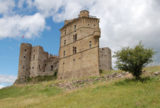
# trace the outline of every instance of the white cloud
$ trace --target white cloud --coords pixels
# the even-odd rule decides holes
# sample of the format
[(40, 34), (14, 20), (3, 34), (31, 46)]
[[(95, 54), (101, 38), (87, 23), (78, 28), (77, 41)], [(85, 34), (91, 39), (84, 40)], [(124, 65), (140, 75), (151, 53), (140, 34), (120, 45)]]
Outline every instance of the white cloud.
[[(25, 1), (23, 0), (19, 0), (19, 8), (23, 7), (24, 3), (26, 3), (28, 7), (26, 8), (37, 8), (38, 13), (31, 16), (27, 15), (22, 16), (18, 15), (12, 16), (6, 16), (0, 19), (0, 38), (11, 37), (15, 37), (24, 35), (28, 38), (30, 38), (37, 35), (45, 29), (45, 19), (48, 17), (52, 17), (54, 22), (61, 22), (66, 19), (70, 19), (78, 16), (80, 10), (85, 9), (89, 10), (91, 15), (97, 16), (100, 20), (101, 33), (100, 46), (102, 47), (107, 46), (111, 48), (113, 52), (123, 47), (128, 46), (132, 46), (136, 45), (140, 41), (142, 41), (146, 47), (154, 48), (158, 52), (155, 58), (156, 58), (157, 63), (160, 63), (160, 59), (159, 55), (160, 48), (158, 45), (160, 41), (160, 29), (159, 31), (160, 25), (160, 4), (159, 0), (29, 0)], [(3, 6), (3, 8), (0, 13), (7, 13), (13, 9), (14, 5), (13, 0), (5, 0), (7, 5)], [(4, 0), (0, 0), (0, 3), (4, 2)]]
[(5, 86), (0, 84), (0, 89), (4, 88)]
[(1, 18), (0, 19), (0, 38), (13, 37), (11, 38), (18, 37), (22, 37), (23, 34), (26, 38), (32, 38), (30, 37), (38, 36), (40, 32), (41, 33), (45, 28), (45, 19), (41, 14), (37, 13), (36, 14), (28, 16), (29, 15), (24, 16), (16, 15), (11, 17), (10, 15), (8, 18), (8, 16)]
[(52, 16), (54, 21), (59, 22), (66, 20), (64, 19), (69, 19), (77, 16), (80, 10), (84, 9), (85, 8), (91, 7), (95, 2), (97, 0), (89, 0), (91, 1), (87, 0), (35, 0), (33, 3), (36, 8), (46, 17)]
[(5, 87), (8, 86), (12, 85), (15, 81), (17, 77), (16, 76), (6, 75), (0, 75), (0, 89)]
[(13, 8), (14, 8), (15, 4), (14, 0), (0, 0), (0, 14), (6, 15), (7, 14), (11, 13)]
[(6, 75), (0, 75), (0, 84), (5, 83), (13, 83), (16, 79), (17, 77), (16, 76)]
[[(159, 32), (160, 24), (160, 4), (159, 0), (57, 0), (35, 0), (35, 5), (39, 10), (42, 13), (46, 15), (44, 16), (52, 16), (54, 21), (59, 22), (63, 21), (63, 20), (72, 18), (77, 17), (78, 14), (81, 9), (88, 9), (92, 15), (99, 17), (100, 19), (101, 34), (100, 45), (101, 47), (108, 46), (112, 49), (113, 52), (118, 50), (123, 47), (136, 45), (140, 41), (142, 41), (146, 47), (154, 48), (154, 50), (159, 51), (160, 51), (160, 47), (156, 45), (158, 45), (160, 41), (160, 30)], [(159, 64), (160, 59), (156, 60)], [(155, 58), (159, 58), (157, 54)]]

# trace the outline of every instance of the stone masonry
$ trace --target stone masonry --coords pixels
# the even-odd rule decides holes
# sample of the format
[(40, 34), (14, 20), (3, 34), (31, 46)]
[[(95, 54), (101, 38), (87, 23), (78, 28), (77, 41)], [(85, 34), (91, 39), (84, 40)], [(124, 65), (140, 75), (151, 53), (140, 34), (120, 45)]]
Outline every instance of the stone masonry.
[(76, 18), (69, 20), (65, 20), (65, 24), (64, 25), (60, 30), (61, 34), (60, 43), (59, 57), (55, 56), (53, 56), (44, 51), (42, 47), (40, 46), (36, 46), (32, 47), (32, 45), (27, 43), (22, 43), (20, 47), (19, 65), (18, 72), (18, 77), (17, 81), (21, 83), (25, 82), (28, 78), (33, 78), (39, 76), (53, 76), (58, 69), (58, 79), (74, 79), (87, 77), (94, 76), (99, 76), (99, 70), (111, 70), (112, 68), (111, 50), (108, 48), (99, 48), (99, 40), (101, 33), (99, 25), (99, 19), (95, 17), (90, 16), (88, 11), (84, 10), (82, 11), (81, 11), (78, 18)]
[(102, 70), (111, 70), (112, 68), (112, 60), (111, 49), (107, 47), (103, 48), (99, 48), (99, 63), (100, 61), (99, 65), (99, 69)]
[(17, 81), (20, 83), (26, 82), (25, 81), (29, 78), (31, 78), (39, 76), (49, 76), (54, 75), (58, 68), (58, 58), (57, 56), (53, 56), (49, 54), (46, 52), (44, 52), (43, 48), (40, 46), (38, 46), (32, 47), (32, 45), (27, 43), (22, 43), (20, 49), (19, 64), (18, 73), (18, 77)]
[[(107, 67), (105, 68), (103, 67), (106, 66), (104, 63), (104, 61), (110, 57), (106, 58), (105, 57), (107, 56), (105, 56), (101, 59), (102, 63), (99, 63), (99, 40), (101, 33), (99, 26), (99, 19), (95, 17), (90, 16), (88, 11), (85, 10), (81, 11), (78, 18), (75, 18), (71, 20), (67, 20), (65, 21), (65, 25), (60, 29), (61, 33), (60, 47), (59, 56), (59, 62), (58, 75), (58, 79), (73, 79), (85, 77), (95, 76), (99, 76), (99, 66), (103, 66), (101, 67), (105, 69), (112, 69)], [(108, 55), (111, 52), (107, 52)], [(107, 62), (112, 60), (108, 60), (105, 62)], [(110, 64), (111, 63), (106, 63), (106, 64)], [(103, 53), (102, 50), (101, 53)]]

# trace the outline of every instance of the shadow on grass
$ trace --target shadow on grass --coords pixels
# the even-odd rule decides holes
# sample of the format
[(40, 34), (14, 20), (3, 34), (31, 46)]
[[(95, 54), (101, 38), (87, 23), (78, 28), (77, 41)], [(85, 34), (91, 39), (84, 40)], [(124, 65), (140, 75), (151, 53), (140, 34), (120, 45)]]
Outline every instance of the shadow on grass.
[(142, 78), (138, 80), (134, 78), (130, 79), (127, 79), (120, 81), (113, 83), (118, 86), (131, 84), (140, 83), (146, 83), (151, 81), (155, 78), (147, 77), (143, 77), (145, 78)]

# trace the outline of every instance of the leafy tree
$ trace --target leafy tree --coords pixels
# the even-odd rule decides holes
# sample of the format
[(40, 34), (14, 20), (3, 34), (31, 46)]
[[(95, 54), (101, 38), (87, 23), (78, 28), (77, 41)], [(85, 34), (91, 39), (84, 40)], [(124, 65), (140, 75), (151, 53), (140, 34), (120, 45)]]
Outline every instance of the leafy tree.
[(140, 75), (142, 74), (142, 70), (145, 66), (151, 62), (152, 62), (152, 58), (154, 54), (154, 53), (153, 49), (145, 48), (144, 47), (140, 42), (135, 48), (131, 48), (127, 47), (128, 48), (122, 48), (122, 50), (115, 52), (115, 53), (114, 57), (117, 58), (116, 65), (117, 68), (121, 70), (130, 72), (136, 79), (140, 79)]

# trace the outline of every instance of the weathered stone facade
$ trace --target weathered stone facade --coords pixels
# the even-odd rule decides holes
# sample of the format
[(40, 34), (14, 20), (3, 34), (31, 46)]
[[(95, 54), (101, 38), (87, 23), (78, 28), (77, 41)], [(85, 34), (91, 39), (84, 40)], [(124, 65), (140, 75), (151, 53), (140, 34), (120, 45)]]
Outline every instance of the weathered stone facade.
[(94, 17), (90, 17), (89, 14), (89, 12), (85, 10), (86, 11), (81, 11), (79, 17), (71, 20), (66, 20), (65, 23), (64, 27), (61, 28), (61, 37), (60, 44), (59, 59), (58, 78), (61, 79), (72, 79), (85, 77), (94, 76), (99, 76), (99, 40), (100, 36), (99, 19)]
[(102, 70), (111, 70), (112, 68), (112, 60), (111, 49), (107, 47), (103, 48), (99, 48), (99, 69)]
[(57, 70), (58, 72), (58, 79), (75, 79), (85, 77), (95, 76), (99, 76), (99, 70), (108, 70), (112, 69), (111, 52), (112, 51), (108, 48), (99, 48), (99, 39), (101, 34), (99, 26), (99, 20), (98, 18), (89, 16), (89, 12), (85, 10), (80, 12), (79, 17), (71, 20), (66, 20), (65, 23), (64, 27), (60, 28), (61, 34), (59, 56), (60, 57), (54, 56), (53, 56), (44, 51), (42, 47), (40, 46), (36, 46), (32, 47), (32, 45), (27, 43), (22, 43), (20, 48), (19, 65), (18, 73), (18, 77), (17, 81), (21, 82), (25, 82), (27, 78), (33, 78), (39, 76), (52, 76)]
[(18, 76), (18, 82), (24, 82), (29, 78), (31, 78), (39, 76), (49, 76), (54, 75), (58, 68), (58, 58), (57, 56), (53, 56), (44, 51), (42, 47), (40, 46), (38, 46), (32, 47), (32, 45), (27, 43), (22, 43), (20, 49), (19, 63)]

